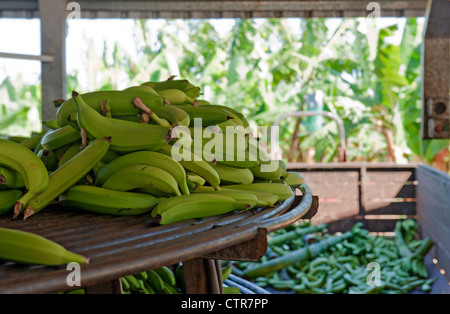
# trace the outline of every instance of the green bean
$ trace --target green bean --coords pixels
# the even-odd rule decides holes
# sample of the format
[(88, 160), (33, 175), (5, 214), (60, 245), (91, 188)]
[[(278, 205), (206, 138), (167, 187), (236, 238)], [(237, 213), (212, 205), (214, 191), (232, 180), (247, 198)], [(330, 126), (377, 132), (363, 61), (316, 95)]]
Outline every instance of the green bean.
[(347, 273), (343, 275), (343, 277), (346, 282), (351, 284), (355, 286), (358, 286), (362, 283), (357, 281), (355, 280), (354, 280), (350, 274)]
[(313, 281), (306, 281), (306, 286), (311, 289), (314, 288), (318, 288), (322, 286), (325, 282), (326, 278), (326, 274), (322, 274), (317, 280)]

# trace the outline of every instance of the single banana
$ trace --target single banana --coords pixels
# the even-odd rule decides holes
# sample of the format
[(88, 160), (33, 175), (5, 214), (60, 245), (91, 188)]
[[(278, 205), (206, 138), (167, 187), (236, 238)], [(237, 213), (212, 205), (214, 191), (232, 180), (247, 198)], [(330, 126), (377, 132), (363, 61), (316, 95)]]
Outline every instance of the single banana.
[(127, 291), (128, 291), (132, 288), (131, 287), (129, 283), (125, 277), (121, 277), (120, 280), (121, 278), (122, 289), (123, 287), (124, 292)]
[(122, 278), (125, 278), (131, 289), (140, 289), (140, 285), (137, 278), (132, 275), (127, 275)]
[[(197, 186), (204, 186), (204, 185), (206, 182), (207, 181), (198, 175), (192, 172), (187, 172), (187, 178), (190, 182), (194, 183), (194, 188)], [(214, 190), (215, 190), (212, 186), (211, 188)]]
[(0, 190), (0, 215), (2, 215), (8, 213), (13, 210), (14, 206), (19, 198), (23, 195), (22, 191), (18, 189), (9, 189), (7, 190)]
[(64, 265), (75, 261), (81, 265), (87, 264), (89, 260), (83, 256), (70, 251), (59, 244), (42, 236), (29, 232), (6, 228), (0, 228), (0, 259), (26, 264), (32, 264), (53, 266)]
[(157, 273), (163, 281), (171, 286), (175, 286), (176, 284), (176, 279), (174, 274), (168, 267), (164, 266), (162, 266), (162, 267), (154, 269), (153, 271)]
[(227, 189), (227, 186), (222, 186), (220, 191), (215, 191), (212, 187), (206, 186), (199, 186), (194, 189), (192, 193), (216, 193), (221, 194), (222, 192), (227, 193), (232, 192), (246, 194), (251, 194), (256, 197), (258, 201), (256, 206), (261, 207), (273, 207), (276, 202), (278, 201), (279, 197), (278, 195), (273, 193), (264, 191), (248, 190), (231, 189)]
[(100, 186), (112, 175), (119, 170), (125, 167), (139, 164), (153, 166), (166, 171), (174, 177), (182, 194), (190, 194), (186, 181), (186, 173), (184, 168), (179, 163), (169, 156), (158, 152), (148, 151), (137, 151), (139, 152), (134, 152), (123, 155), (112, 161), (100, 169), (96, 177), (96, 184)]
[[(178, 161), (183, 167), (187, 171), (193, 172), (198, 175), (204, 179), (213, 187), (217, 190), (220, 190), (220, 178), (216, 171), (209, 163), (197, 156), (192, 152), (188, 152), (190, 156), (189, 160), (184, 160), (182, 159)], [(160, 152), (169, 156), (170, 156), (176, 160), (178, 160), (176, 149), (175, 148), (175, 152), (172, 152), (172, 146), (167, 144), (162, 147), (159, 151)], [(173, 153), (176, 156), (172, 156)]]
[(226, 185), (226, 189), (248, 190), (253, 191), (253, 190), (257, 191), (261, 191), (270, 192), (279, 196), (279, 201), (283, 201), (289, 198), (293, 195), (293, 191), (291, 187), (286, 184), (282, 183), (253, 183), (251, 184)]
[(30, 138), (26, 136), (7, 136), (5, 139), (18, 143), (19, 143), (24, 140)]
[(262, 164), (256, 167), (249, 168), (251, 169), (249, 170), (253, 173), (254, 177), (261, 179), (274, 180), (279, 180), (286, 177), (287, 175), (286, 171), (281, 168), (280, 166), (280, 162), (275, 160), (270, 164)]
[(74, 143), (80, 141), (81, 137), (80, 132), (69, 125), (53, 130), (49, 130), (43, 137), (41, 141), (41, 145), (48, 150), (54, 150), (62, 147), (66, 145)]
[(44, 126), (49, 128), (50, 129), (54, 129), (52, 130), (59, 128), (59, 126), (56, 120), (46, 120), (48, 121), (43, 121), (42, 124)]
[(185, 195), (173, 197), (161, 200), (157, 206), (153, 209), (152, 214), (153, 220), (157, 223), (163, 225), (194, 218), (200, 218), (218, 215), (237, 210), (247, 210), (251, 205), (242, 201), (237, 201), (230, 197), (223, 195), (219, 195), (207, 193), (197, 193), (195, 194)]
[[(111, 137), (111, 149), (120, 152), (128, 152), (140, 150), (157, 150), (167, 143), (165, 138), (169, 132), (170, 128), (154, 125), (137, 123), (109, 118), (104, 117), (95, 110), (86, 104), (80, 94), (73, 92), (73, 96), (78, 110), (77, 120), (81, 128), (85, 130), (89, 138), (96, 138)], [(114, 120), (121, 121), (119, 125)]]
[(110, 142), (109, 138), (100, 138), (90, 142), (85, 148), (59, 168), (52, 172), (48, 177), (48, 185), (42, 192), (29, 201), (24, 213), (24, 220), (40, 211), (66, 191), (86, 175), (103, 158), (110, 146)]
[(142, 188), (153, 188), (170, 195), (182, 195), (178, 187), (177, 181), (175, 179), (169, 172), (156, 167), (143, 164), (136, 164), (124, 167), (118, 170), (106, 179), (102, 186), (102, 187), (119, 191), (130, 191)]
[(155, 291), (156, 293), (160, 293), (163, 292), (165, 285), (164, 287), (164, 282), (163, 280), (158, 273), (154, 270), (148, 270), (150, 271), (146, 271), (148, 278), (149, 279), (147, 279), (151, 286)]
[(187, 95), (184, 91), (177, 89), (162, 89), (164, 90), (159, 90), (157, 91), (158, 95), (162, 96), (169, 104), (174, 105), (191, 105), (194, 103), (195, 99), (192, 98)]
[(118, 158), (122, 155), (112, 150), (108, 150), (103, 159), (102, 160), (103, 162), (108, 163)]
[(37, 155), (41, 160), (44, 164), (48, 171), (53, 171), (57, 168), (58, 164), (58, 158), (56, 154), (52, 151), (51, 150), (41, 149), (37, 154)]
[(148, 81), (141, 84), (143, 86), (147, 86), (151, 87), (157, 92), (161, 90), (168, 89), (178, 89), (183, 91), (184, 90), (188, 88), (192, 85), (188, 80), (184, 79), (177, 80), (173, 79), (167, 79), (169, 80), (161, 81)]
[(244, 128), (249, 128), (250, 126), (249, 122), (248, 121), (242, 113), (233, 108), (227, 106), (221, 105), (215, 105), (208, 102), (208, 103), (201, 102), (200, 100), (197, 100), (198, 105), (199, 105), (206, 108), (210, 108), (210, 107), (214, 108), (219, 107), (226, 111), (230, 112), (238, 117)]
[(63, 166), (66, 163), (72, 158), (78, 154), (81, 150), (81, 142), (77, 142), (75, 143), (70, 145), (70, 146), (67, 150), (62, 156), (59, 161), (58, 166), (59, 167)]
[(156, 95), (158, 95), (156, 91), (151, 86), (145, 85), (140, 85), (136, 86), (132, 86), (122, 90), (126, 91), (130, 91), (145, 92), (150, 93)]
[(194, 99), (193, 105), (195, 105), (197, 106), (196, 102), (196, 98), (200, 96), (201, 92), (201, 91), (200, 87), (196, 86), (191, 84), (191, 85), (184, 89), (184, 93), (189, 97), (192, 99)]
[(303, 183), (303, 177), (297, 172), (292, 172), (288, 171), (285, 180), (284, 180), (286, 184), (292, 187), (298, 187), (302, 185)]
[(216, 163), (213, 167), (215, 169), (219, 176), (221, 183), (225, 185), (228, 184), (249, 184), (253, 182), (254, 177), (252, 171), (247, 168), (236, 168)]
[(32, 198), (40, 194), (47, 188), (49, 181), (49, 176), (46, 167), (39, 158), (33, 152), (23, 145), (7, 140), (0, 139), (0, 164), (14, 170), (20, 174), (25, 184), (26, 192), (17, 202), (14, 208), (14, 213), (13, 218), (17, 217), (22, 210), (24, 206), (26, 206)]
[(177, 107), (183, 110), (189, 115), (190, 119), (190, 126), (194, 126), (196, 121), (195, 119), (200, 119), (202, 126), (205, 127), (219, 124), (226, 121), (231, 118), (227, 111), (220, 107), (215, 108), (213, 107), (206, 108), (205, 106), (196, 107), (191, 105), (177, 105)]
[(105, 214), (118, 216), (133, 215), (140, 215), (151, 211), (156, 206), (160, 199), (148, 194), (132, 192), (118, 191), (95, 186), (83, 185), (75, 185), (59, 196), (59, 204), (63, 207), (78, 210), (78, 209), (101, 214)]
[(16, 171), (13, 169), (6, 167), (4, 167), (0, 166), (0, 189), (21, 189), (25, 188), (25, 183), (22, 176)]
[(34, 134), (29, 137), (24, 139), (21, 141), (20, 142), (21, 145), (25, 146), (31, 150), (34, 151), (41, 143), (41, 141), (43, 137), (48, 131), (46, 129), (45, 131), (37, 133)]
[[(132, 100), (137, 97), (141, 99), (150, 109), (154, 110), (163, 106), (164, 100), (161, 96), (152, 94), (147, 92), (137, 91), (125, 91), (114, 90), (110, 91), (98, 91), (83, 93), (82, 97), (89, 106), (99, 113), (103, 112), (101, 106), (102, 101), (106, 100), (111, 107), (111, 112), (112, 116), (125, 115), (136, 115), (140, 113), (140, 110), (133, 105)], [(68, 124), (68, 117), (77, 114), (77, 108), (73, 97), (64, 102), (58, 109), (56, 114), (56, 118), (58, 125), (63, 126)]]
[(210, 105), (212, 104), (208, 101), (204, 99), (195, 99), (197, 100), (197, 104), (195, 105), (200, 106)]

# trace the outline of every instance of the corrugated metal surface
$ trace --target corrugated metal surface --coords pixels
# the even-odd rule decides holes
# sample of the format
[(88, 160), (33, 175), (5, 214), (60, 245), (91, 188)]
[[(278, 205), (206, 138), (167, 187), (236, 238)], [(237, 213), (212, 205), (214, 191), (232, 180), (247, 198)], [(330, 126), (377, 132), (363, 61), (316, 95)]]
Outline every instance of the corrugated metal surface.
[[(233, 246), (255, 238), (260, 228), (265, 228), (269, 232), (285, 227), (304, 216), (311, 207), (313, 200), (309, 187), (303, 184), (301, 200), (294, 196), (272, 208), (228, 214), (200, 219), (194, 219), (163, 226), (155, 225), (148, 215), (121, 217), (106, 216), (83, 212), (62, 210), (58, 207), (50, 207), (28, 220), (13, 220), (9, 217), (0, 217), (0, 227), (8, 227), (32, 232), (46, 237), (59, 243), (68, 249), (85, 256), (90, 259), (90, 263), (81, 268), (81, 286), (90, 286), (116, 279), (122, 276), (177, 263)], [(66, 279), (70, 272), (64, 267), (25, 266), (14, 263), (0, 264), (0, 293), (49, 293), (74, 289), (66, 284)]]

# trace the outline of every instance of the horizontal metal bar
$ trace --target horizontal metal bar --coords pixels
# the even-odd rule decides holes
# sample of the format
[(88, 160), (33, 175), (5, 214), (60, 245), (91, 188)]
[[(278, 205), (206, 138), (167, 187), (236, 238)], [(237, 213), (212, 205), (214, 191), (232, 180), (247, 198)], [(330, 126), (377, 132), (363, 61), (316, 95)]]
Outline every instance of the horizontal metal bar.
[(25, 60), (32, 60), (44, 62), (53, 62), (54, 60), (54, 56), (50, 55), (32, 55), (26, 54), (8, 53), (0, 52), (0, 58), (22, 59)]

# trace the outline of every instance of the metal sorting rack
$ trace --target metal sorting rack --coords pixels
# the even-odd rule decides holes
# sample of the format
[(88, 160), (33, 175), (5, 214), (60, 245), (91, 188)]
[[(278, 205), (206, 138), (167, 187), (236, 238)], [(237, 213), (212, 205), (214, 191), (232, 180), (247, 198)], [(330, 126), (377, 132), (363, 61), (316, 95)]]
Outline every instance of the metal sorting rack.
[[(219, 260), (258, 261), (267, 251), (267, 234), (285, 227), (300, 219), (311, 218), (318, 210), (318, 196), (313, 196), (310, 189), (306, 184), (302, 184), (294, 193), (292, 197), (271, 207), (232, 213), (198, 219), (191, 219), (168, 225), (156, 225), (148, 215), (130, 216), (109, 216), (73, 210), (69, 211), (53, 205), (27, 220), (16, 219), (6, 216), (0, 217), (0, 227), (12, 228), (36, 233), (59, 243), (68, 249), (89, 258), (89, 264), (83, 265), (80, 270), (81, 287), (85, 288), (86, 293), (121, 293), (120, 277), (160, 267), (183, 263), (187, 294), (206, 293), (223, 293), (223, 288)], [(66, 265), (56, 266), (24, 265), (5, 261), (0, 267), (0, 292), (5, 294), (52, 293), (72, 290), (80, 287), (68, 286), (67, 279), (73, 268), (66, 269)]]

